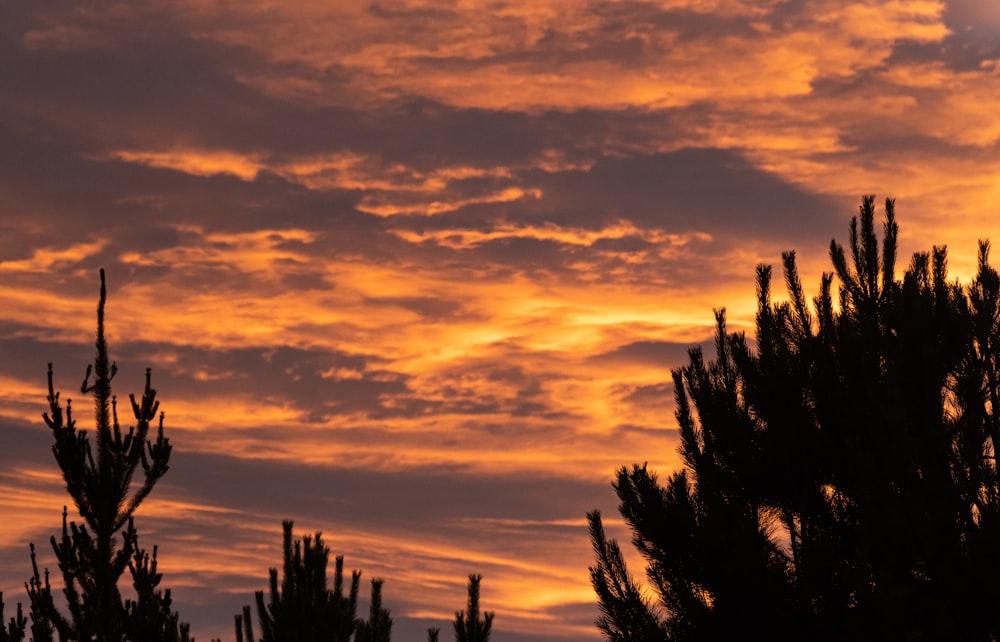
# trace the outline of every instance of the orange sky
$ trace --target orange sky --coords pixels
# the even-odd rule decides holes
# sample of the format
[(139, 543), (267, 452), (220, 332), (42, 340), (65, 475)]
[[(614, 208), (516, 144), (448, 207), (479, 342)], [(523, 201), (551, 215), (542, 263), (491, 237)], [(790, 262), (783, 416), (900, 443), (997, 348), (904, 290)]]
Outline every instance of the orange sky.
[(0, 520), (0, 589), (9, 603), (24, 599), (28, 542), (38, 543), (45, 564), (55, 565), (47, 546), (65, 500), (43, 422), (46, 362), (54, 361), (57, 385), (71, 397), (91, 356), (99, 266), (108, 270), (110, 339), (120, 395), (141, 390), (143, 369), (151, 365), (175, 449), (171, 471), (138, 513), (143, 542), (158, 545), (165, 584), (199, 639), (231, 635), (231, 618), (279, 561), (281, 519), (292, 518), (301, 533), (322, 530), (331, 547), (368, 578), (382, 576), (398, 640), (422, 639), (425, 626), (449, 627), (469, 573), (483, 573), (483, 607), (496, 610), (496, 642), (597, 640), (585, 512), (600, 507), (613, 535), (625, 539), (610, 481), (617, 466), (646, 461), (665, 476), (677, 465), (670, 369), (711, 336), (712, 308), (726, 306), (734, 328), (753, 323), (753, 268), (795, 248), (811, 291), (826, 268), (830, 237), (843, 238), (863, 192), (896, 197), (903, 254), (947, 242), (955, 277), (970, 275), (978, 238), (1000, 239), (1000, 10), (978, 0), (772, 0), (551, 1), (223, 2), (180, 0), (55, 2), (0, 7)]

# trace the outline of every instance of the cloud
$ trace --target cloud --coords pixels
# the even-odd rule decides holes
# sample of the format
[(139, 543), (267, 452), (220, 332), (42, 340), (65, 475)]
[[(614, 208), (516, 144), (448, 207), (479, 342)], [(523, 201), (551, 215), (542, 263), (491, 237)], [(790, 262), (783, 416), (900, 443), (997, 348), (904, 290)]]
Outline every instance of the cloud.
[(595, 362), (605, 365), (618, 366), (625, 364), (638, 364), (646, 367), (661, 368), (671, 368), (682, 365), (686, 362), (689, 349), (693, 346), (686, 343), (643, 340), (633, 342), (618, 347), (611, 351), (591, 357)]
[(402, 632), (443, 625), (463, 606), (465, 575), (483, 571), (485, 607), (497, 610), (497, 642), (596, 638), (584, 513), (597, 506), (613, 514), (612, 472), (637, 460), (666, 473), (678, 466), (670, 369), (684, 362), (688, 346), (711, 344), (714, 308), (726, 306), (733, 330), (753, 328), (755, 264), (777, 264), (782, 250), (797, 248), (807, 290), (829, 266), (828, 240), (842, 237), (861, 193), (898, 196), (902, 254), (948, 242), (956, 275), (975, 269), (975, 238), (1000, 235), (993, 211), (999, 196), (996, 14), (973, 1), (551, 1), (502, 5), (411, 0), (368, 4), (168, 1), (12, 4), (0, 25), (0, 276), (0, 480), (5, 518), (19, 526), (0, 546), (6, 597), (20, 590), (27, 540), (45, 544), (64, 502), (43, 425), (46, 362), (54, 361), (57, 387), (73, 396), (92, 353), (98, 267), (109, 274), (108, 330), (121, 394), (141, 387), (143, 368), (151, 366), (176, 452), (172, 471), (141, 514), (141, 535), (157, 545), (178, 605), (200, 636), (229, 636), (228, 619), (278, 562), (281, 518), (293, 517), (302, 533), (321, 529), (350, 565), (387, 578), (386, 597)]

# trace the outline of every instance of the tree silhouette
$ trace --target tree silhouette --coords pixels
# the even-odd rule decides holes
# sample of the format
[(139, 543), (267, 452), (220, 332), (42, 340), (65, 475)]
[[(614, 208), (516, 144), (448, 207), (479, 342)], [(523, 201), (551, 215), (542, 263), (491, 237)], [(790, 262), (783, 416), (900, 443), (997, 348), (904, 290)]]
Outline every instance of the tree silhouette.
[[(753, 347), (742, 333), (727, 333), (724, 310), (716, 313), (716, 359), (707, 364), (699, 348), (691, 349), (688, 364), (672, 373), (684, 468), (662, 483), (643, 465), (620, 469), (614, 485), (635, 544), (646, 561), (651, 597), (629, 576), (617, 543), (606, 538), (598, 511), (588, 515), (596, 561), (590, 573), (602, 612), (597, 624), (609, 640), (692, 640), (745, 638), (751, 625), (755, 634), (783, 640), (982, 640), (1000, 635), (1000, 618), (990, 604), (1000, 588), (1000, 496), (994, 452), (1000, 433), (1000, 279), (988, 262), (988, 243), (980, 242), (978, 277), (965, 288), (948, 280), (945, 248), (915, 255), (900, 281), (894, 276), (898, 233), (892, 200), (887, 199), (881, 249), (874, 226), (874, 197), (866, 196), (850, 228), (850, 261), (843, 245), (830, 243), (834, 272), (822, 276), (819, 296), (807, 304), (792, 251), (782, 255), (788, 301), (772, 303), (770, 267), (757, 268), (758, 309)], [(835, 273), (840, 288), (836, 304), (832, 292)]]
[(488, 642), (494, 614), (493, 612), (483, 612), (481, 618), (479, 604), (481, 575), (475, 574), (469, 575), (468, 590), (468, 601), (466, 610), (456, 612), (453, 624), (457, 642)]
[[(163, 419), (148, 369), (143, 396), (138, 400), (129, 395), (136, 424), (124, 431), (119, 423), (116, 400), (110, 386), (117, 369), (109, 357), (104, 327), (106, 294), (104, 270), (100, 270), (101, 286), (97, 313), (96, 360), (88, 369), (80, 391), (94, 397), (96, 430), (93, 443), (85, 431), (77, 429), (69, 399), (64, 409), (54, 388), (52, 364), (48, 369), (48, 412), (43, 416), (55, 439), (53, 451), (67, 488), (84, 522), (81, 526), (68, 520), (68, 511), (64, 507), (62, 535), (51, 540), (62, 575), (68, 615), (56, 608), (47, 571), (40, 574), (33, 544), (31, 550), (33, 574), (26, 586), (30, 600), (33, 641), (46, 642), (57, 636), (60, 642), (83, 640), (100, 642), (188, 640), (186, 625), (179, 624), (177, 615), (171, 611), (170, 591), (159, 589), (161, 577), (156, 568), (156, 548), (151, 554), (140, 547), (132, 516), (160, 478), (167, 472), (171, 446), (163, 431)], [(118, 584), (126, 569), (130, 571), (135, 598), (122, 599)], [(4, 635), (15, 640), (25, 624), (20, 613)], [(141, 467), (144, 479), (133, 489), (133, 476)], [(147, 439), (153, 421), (159, 418), (155, 439)]]
[(390, 642), (392, 621), (388, 611), (382, 607), (381, 591), (383, 580), (375, 577), (371, 582), (371, 590), (370, 611), (368, 620), (356, 620), (355, 642)]
[(24, 638), (24, 633), (27, 623), (27, 619), (23, 614), (22, 605), (18, 603), (15, 614), (5, 624), (4, 611), (3, 595), (0, 591), (0, 642), (21, 642)]
[[(283, 563), (282, 580), (279, 588), (277, 568), (270, 569), (269, 603), (265, 603), (264, 591), (258, 591), (255, 596), (262, 642), (347, 642), (353, 638), (358, 642), (388, 642), (392, 623), (388, 611), (381, 607), (382, 579), (372, 579), (371, 610), (368, 621), (356, 619), (360, 572), (353, 571), (346, 596), (344, 592), (344, 556), (336, 556), (333, 590), (329, 589), (326, 574), (330, 550), (322, 540), (321, 533), (295, 540), (293, 534), (293, 522), (283, 521)], [(255, 642), (250, 607), (245, 605), (242, 613), (235, 616), (236, 642)]]

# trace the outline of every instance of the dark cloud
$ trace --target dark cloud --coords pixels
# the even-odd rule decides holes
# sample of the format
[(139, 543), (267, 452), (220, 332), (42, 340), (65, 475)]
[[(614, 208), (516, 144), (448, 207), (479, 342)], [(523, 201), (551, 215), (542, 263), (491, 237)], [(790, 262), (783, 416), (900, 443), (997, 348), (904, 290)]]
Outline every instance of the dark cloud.
[[(631, 424), (622, 424), (614, 427), (614, 433), (619, 436), (628, 437), (638, 437), (646, 439), (654, 439), (661, 440), (664, 444), (669, 443), (674, 446), (679, 445), (679, 439), (677, 435), (677, 431), (675, 427), (665, 427), (647, 426)], [(672, 413), (666, 413), (664, 417), (672, 416)]]
[(675, 387), (670, 379), (662, 383), (646, 385), (625, 386), (620, 384), (618, 391), (622, 396), (623, 401), (633, 404), (650, 407), (673, 407)]
[(843, 216), (831, 202), (785, 182), (776, 176), (756, 168), (738, 154), (724, 150), (686, 149), (673, 153), (623, 158), (604, 158), (588, 171), (573, 171), (544, 177), (535, 175), (545, 195), (542, 200), (525, 203), (523, 220), (546, 220), (566, 225), (599, 226), (623, 217), (644, 227), (660, 228), (668, 232), (707, 232), (725, 237), (752, 238), (772, 238), (778, 230), (798, 238), (809, 238)]
[(591, 161), (607, 145), (623, 147), (648, 140), (649, 132), (679, 129), (689, 116), (686, 110), (654, 112), (636, 110), (608, 111), (584, 109), (570, 111), (542, 110), (531, 113), (455, 107), (417, 96), (408, 96), (368, 114), (357, 137), (358, 144), (351, 148), (371, 150), (387, 161), (406, 162), (421, 170), (451, 164), (467, 164), (480, 167), (516, 167), (537, 161), (544, 150), (559, 150), (562, 162), (571, 164)]
[[(683, 40), (703, 39), (716, 40), (727, 37), (755, 38), (761, 33), (753, 27), (754, 22), (775, 20), (775, 10), (772, 6), (765, 15), (725, 15), (721, 12), (701, 12), (681, 7), (668, 7), (652, 2), (636, 2), (624, 3), (605, 1), (591, 3), (592, 12), (601, 18), (599, 33), (609, 39), (638, 31), (645, 34), (676, 34)], [(793, 1), (780, 3), (790, 7), (799, 4)]]
[[(297, 349), (286, 346), (274, 346), (220, 350), (173, 344), (154, 344), (138, 342), (117, 342), (111, 346), (112, 357), (122, 364), (121, 375), (114, 380), (120, 396), (126, 391), (140, 392), (143, 384), (141, 374), (144, 367), (155, 366), (154, 386), (169, 393), (173, 398), (198, 399), (231, 396), (235, 399), (250, 398), (277, 403), (292, 403), (309, 421), (320, 421), (334, 414), (359, 413), (382, 417), (407, 412), (384, 407), (385, 397), (408, 396), (407, 376), (384, 368), (385, 359), (372, 355)], [(64, 390), (64, 396), (73, 397), (87, 364), (92, 363), (93, 353), (86, 346), (40, 341), (24, 326), (6, 322), (6, 329), (0, 331), (0, 343), (7, 357), (0, 365), (0, 371), (20, 379), (36, 379), (39, 383), (39, 403), (44, 404), (45, 360), (55, 361), (56, 387)], [(173, 364), (162, 364), (161, 359), (166, 353), (176, 359)]]
[[(510, 203), (475, 204), (447, 214), (393, 221), (396, 228), (491, 231), (512, 221), (527, 227), (547, 224), (595, 231), (625, 220), (647, 230), (661, 230), (669, 234), (709, 234), (685, 240), (687, 246), (673, 250), (634, 235), (621, 238), (603, 238), (586, 245), (569, 244), (562, 239), (499, 235), (460, 252), (471, 261), (499, 270), (506, 268), (538, 278), (551, 274), (574, 280), (576, 265), (586, 265), (584, 277), (651, 285), (655, 283), (692, 284), (708, 278), (716, 282), (729, 267), (709, 259), (752, 243), (769, 243), (779, 232), (788, 246), (830, 237), (840, 230), (845, 215), (844, 200), (813, 195), (755, 167), (736, 153), (721, 150), (685, 149), (674, 153), (602, 159), (588, 170), (571, 170), (553, 173), (525, 172), (519, 175), (527, 186), (541, 190), (542, 197)], [(427, 247), (439, 251), (435, 241)]]
[(452, 22), (461, 19), (461, 15), (454, 11), (436, 8), (396, 8), (386, 7), (376, 1), (368, 6), (367, 11), (372, 15), (383, 20), (391, 20), (401, 24), (404, 28), (410, 26), (414, 23), (424, 21), (439, 24), (443, 21)]
[[(210, 145), (224, 137), (235, 139), (234, 119), (218, 120), (215, 115), (223, 111), (248, 117), (259, 100), (233, 78), (235, 69), (261, 63), (250, 52), (186, 36), (184, 29), (168, 11), (158, 14), (153, 22), (145, 9), (139, 9), (115, 23), (102, 20), (102, 12), (52, 12), (59, 17), (50, 24), (27, 25), (22, 33), (10, 34), (1, 42), (10, 64), (3, 66), (0, 76), (12, 101), (7, 108), (33, 103), (34, 113), (21, 115), (20, 122), (46, 126), (55, 135), (69, 134), (92, 145), (115, 147), (135, 145), (139, 141), (149, 142), (171, 130), (170, 124), (185, 123), (204, 134), (204, 144)], [(30, 38), (50, 32), (54, 42), (34, 46)], [(76, 41), (59, 42), (65, 34), (75, 34)], [(71, 20), (71, 25), (58, 25), (59, 18)]]
[[(25, 48), (20, 33), (10, 33), (0, 43), (7, 64), (0, 73), (0, 81), (7, 89), (8, 101), (1, 108), (17, 110), (20, 105), (33, 104), (31, 112), (17, 111), (8, 119), (36, 141), (71, 140), (87, 153), (98, 154), (110, 149), (147, 149), (171, 138), (175, 145), (249, 152), (266, 151), (269, 159), (281, 162), (303, 155), (350, 151), (371, 155), (388, 163), (404, 162), (420, 170), (443, 163), (505, 165), (521, 163), (545, 149), (592, 145), (608, 138), (625, 123), (636, 125), (657, 123), (660, 130), (669, 116), (635, 113), (615, 124), (615, 114), (595, 112), (525, 114), (449, 107), (418, 96), (410, 96), (370, 109), (304, 105), (267, 96), (236, 77), (267, 66), (274, 75), (310, 79), (315, 72), (306, 67), (279, 68), (253, 51), (204, 39), (190, 39), (187, 27), (169, 15), (157, 16), (157, 30), (148, 30), (148, 15), (141, 13), (115, 24), (83, 25), (103, 41), (101, 48)], [(331, 91), (329, 75), (317, 79)]]
[[(684, 365), (688, 357), (688, 352), (693, 346), (689, 343), (644, 340), (633, 342), (589, 358), (596, 363), (613, 365), (618, 364), (639, 364), (657, 368), (671, 369)], [(711, 344), (704, 342), (701, 346), (706, 346)]]
[(52, 439), (51, 432), (44, 424), (41, 417), (42, 406), (39, 406), (38, 422), (33, 424), (25, 421), (7, 417), (0, 419), (0, 475), (7, 475), (12, 470), (21, 466), (51, 465), (52, 469), (56, 469), (54, 460), (50, 460), (51, 456)]
[[(489, 474), (467, 470), (457, 471), (448, 466), (417, 468), (401, 471), (361, 469), (333, 461), (327, 466), (311, 466), (298, 463), (242, 459), (179, 450), (171, 462), (171, 472), (160, 492), (160, 496), (259, 514), (264, 506), (276, 517), (292, 518), (303, 524), (337, 522), (374, 532), (392, 532), (403, 523), (429, 531), (446, 532), (465, 519), (549, 520), (580, 519), (592, 503), (603, 500), (609, 490), (604, 480), (581, 481), (537, 473)], [(271, 482), (276, 479), (283, 480), (279, 486)]]
[(425, 297), (369, 297), (365, 299), (366, 304), (376, 307), (399, 307), (416, 313), (422, 317), (432, 320), (440, 320), (462, 316), (468, 316), (463, 311), (463, 307), (461, 302), (453, 299)]
[(304, 419), (311, 421), (324, 421), (334, 414), (347, 415), (356, 413), (381, 418), (407, 413), (405, 409), (392, 409), (386, 405), (387, 398), (408, 397), (407, 375), (391, 371), (384, 366), (385, 360), (377, 356), (281, 346), (238, 348), (224, 350), (170, 345), (132, 344), (122, 354), (130, 353), (134, 362), (143, 363), (145, 354), (174, 354), (178, 364), (157, 374), (158, 385), (177, 397), (192, 399), (229, 396), (278, 404), (289, 403), (301, 411)]
[(944, 58), (954, 70), (980, 70), (983, 62), (996, 61), (1000, 56), (1000, 10), (992, 3), (986, 3), (975, 0), (946, 0), (943, 21), (952, 33), (945, 39), (943, 50)]
[(546, 611), (550, 616), (573, 626), (584, 628), (591, 627), (600, 615), (598, 607), (594, 602), (576, 602), (549, 607)]
[[(250, 183), (225, 174), (208, 177), (193, 176), (169, 169), (150, 168), (119, 161), (96, 160), (82, 147), (70, 141), (41, 145), (29, 136), (8, 133), (7, 145), (0, 148), (1, 184), (5, 186), (6, 206), (20, 215), (36, 217), (36, 232), (20, 233), (30, 246), (63, 246), (83, 240), (101, 238), (107, 242), (107, 250), (99, 259), (109, 266), (116, 262), (119, 254), (129, 251), (143, 253), (174, 246), (185, 240), (175, 228), (180, 225), (195, 225), (209, 232), (220, 230), (243, 231), (263, 228), (325, 230), (335, 227), (338, 232), (323, 248), (328, 252), (331, 245), (358, 248), (357, 235), (363, 229), (370, 234), (375, 219), (353, 209), (358, 197), (348, 192), (318, 194), (270, 177)], [(13, 245), (7, 259), (25, 258)]]
[(570, 277), (571, 271), (565, 268), (582, 253), (578, 247), (562, 243), (556, 240), (509, 236), (493, 239), (479, 244), (471, 254), (470, 258), (493, 266), (494, 270), (510, 269), (534, 279), (543, 279), (548, 275), (564, 274)]
[[(533, 171), (519, 173), (525, 184), (542, 192), (541, 198), (501, 204), (474, 205), (430, 218), (411, 218), (406, 225), (418, 229), (492, 229), (485, 221), (501, 219), (527, 225), (548, 223), (595, 230), (624, 219), (646, 228), (661, 229), (670, 233), (705, 232), (725, 238), (771, 239), (779, 228), (797, 238), (814, 238), (817, 232), (829, 229), (831, 222), (844, 219), (838, 202), (814, 195), (788, 184), (773, 174), (756, 169), (740, 155), (726, 150), (686, 149), (672, 153), (603, 158), (588, 170), (573, 169), (552, 173)], [(518, 249), (526, 245), (522, 253), (544, 256), (545, 239), (511, 238), (494, 241), (519, 258)], [(640, 245), (635, 241), (603, 241), (595, 249), (633, 251)]]

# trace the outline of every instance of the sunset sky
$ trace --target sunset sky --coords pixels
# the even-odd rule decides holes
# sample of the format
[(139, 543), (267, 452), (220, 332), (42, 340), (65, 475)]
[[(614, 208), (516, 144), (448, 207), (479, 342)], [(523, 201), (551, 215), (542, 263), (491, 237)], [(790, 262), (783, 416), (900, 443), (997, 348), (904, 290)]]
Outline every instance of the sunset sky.
[(896, 197), (902, 255), (947, 243), (954, 277), (967, 278), (974, 266), (977, 238), (1000, 238), (1000, 7), (979, 0), (723, 0), (474, 2), (425, 0), (376, 2), (151, 0), (120, 2), (0, 2), (0, 521), (0, 589), (9, 605), (25, 600), (29, 541), (55, 572), (48, 538), (58, 531), (65, 495), (44, 423), (46, 362), (52, 362), (62, 395), (76, 398), (92, 347), (100, 267), (108, 271), (108, 339), (119, 366), (116, 393), (141, 392), (144, 368), (151, 367), (174, 450), (170, 471), (139, 511), (136, 522), (143, 545), (157, 545), (164, 582), (196, 637), (232, 639), (232, 617), (280, 562), (281, 520), (293, 518), (299, 533), (319, 532), (366, 580), (382, 576), (396, 641), (421, 641), (430, 625), (450, 641), (453, 612), (464, 607), (467, 574), (483, 574), (482, 607), (496, 611), (494, 642), (598, 640), (585, 512), (599, 507), (613, 536), (628, 540), (610, 483), (616, 467), (645, 462), (665, 476), (678, 467), (670, 369), (711, 337), (714, 307), (727, 307), (733, 328), (752, 328), (756, 263), (779, 264), (781, 250), (796, 249), (808, 288), (814, 294), (833, 237), (843, 240), (862, 193)]

